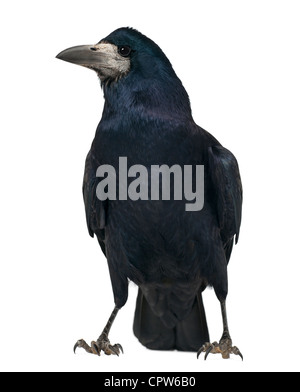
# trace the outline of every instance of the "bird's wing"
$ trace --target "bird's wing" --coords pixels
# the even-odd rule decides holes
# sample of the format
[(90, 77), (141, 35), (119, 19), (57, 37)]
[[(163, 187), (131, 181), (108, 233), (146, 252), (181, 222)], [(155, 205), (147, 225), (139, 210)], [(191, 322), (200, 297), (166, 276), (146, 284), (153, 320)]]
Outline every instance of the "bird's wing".
[(214, 190), (217, 200), (217, 213), (220, 227), (220, 231), (226, 253), (227, 260), (229, 260), (233, 242), (233, 238), (235, 235), (235, 243), (237, 243), (241, 221), (242, 205), (242, 187), (237, 160), (231, 152), (222, 146), (218, 145), (219, 146), (212, 146), (208, 148), (209, 164), (210, 173)]
[(86, 159), (84, 176), (83, 183), (83, 194), (85, 207), (86, 217), (87, 224), (89, 233), (93, 238), (96, 233), (101, 247), (105, 254), (105, 247), (104, 243), (106, 219), (106, 203), (98, 199), (96, 193), (96, 189), (100, 179), (96, 177), (97, 163), (90, 152), (89, 152)]

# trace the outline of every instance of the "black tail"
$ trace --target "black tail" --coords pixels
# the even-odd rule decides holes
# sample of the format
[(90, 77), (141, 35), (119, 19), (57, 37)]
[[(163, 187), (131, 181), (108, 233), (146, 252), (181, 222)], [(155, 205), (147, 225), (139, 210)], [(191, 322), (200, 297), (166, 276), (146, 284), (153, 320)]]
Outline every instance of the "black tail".
[(159, 317), (154, 314), (140, 288), (139, 290), (136, 305), (133, 329), (135, 335), (141, 343), (149, 349), (160, 350), (198, 351), (205, 342), (209, 342), (209, 336), (201, 291), (197, 294), (191, 311), (185, 319), (177, 322), (175, 327), (171, 328), (166, 327)]

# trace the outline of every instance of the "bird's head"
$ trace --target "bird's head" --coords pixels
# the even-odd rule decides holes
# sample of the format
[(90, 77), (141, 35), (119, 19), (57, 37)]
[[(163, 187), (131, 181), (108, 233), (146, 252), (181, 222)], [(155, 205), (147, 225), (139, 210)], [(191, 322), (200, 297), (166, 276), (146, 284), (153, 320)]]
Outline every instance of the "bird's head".
[(94, 45), (82, 45), (69, 48), (59, 53), (56, 58), (95, 70), (102, 82), (112, 82), (120, 80), (131, 72), (139, 72), (141, 76), (152, 71), (152, 74), (159, 71), (158, 66), (164, 65), (171, 68), (170, 63), (159, 47), (151, 40), (136, 30), (129, 28), (121, 28), (116, 30), (106, 37)]
[[(105, 95), (110, 95), (109, 91), (111, 86), (125, 88), (128, 98), (128, 92), (132, 92), (131, 97), (132, 101), (137, 101), (142, 102), (151, 100), (151, 105), (161, 105), (161, 101), (166, 101), (168, 96), (168, 101), (178, 101), (178, 107), (185, 107), (185, 113), (189, 112), (189, 101), (188, 96), (180, 81), (176, 75), (168, 59), (158, 45), (150, 39), (136, 30), (131, 28), (119, 28), (94, 45), (84, 45), (72, 47), (63, 51), (57, 55), (57, 58), (71, 63), (83, 66), (96, 71), (100, 79)], [(151, 98), (146, 94), (151, 90)], [(178, 94), (178, 99), (174, 96)]]

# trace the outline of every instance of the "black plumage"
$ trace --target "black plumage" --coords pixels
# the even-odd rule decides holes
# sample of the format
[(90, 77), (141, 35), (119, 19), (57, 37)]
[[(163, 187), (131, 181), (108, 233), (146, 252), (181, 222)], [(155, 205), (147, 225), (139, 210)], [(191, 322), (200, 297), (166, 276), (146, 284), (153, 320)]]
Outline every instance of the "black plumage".
[[(88, 346), (82, 339), (75, 344), (97, 354), (102, 350), (108, 353), (120, 353), (120, 345), (111, 345), (108, 339), (108, 332), (117, 311), (125, 305), (128, 294), (128, 279), (136, 283), (139, 287), (134, 323), (134, 333), (143, 345), (153, 349), (174, 349), (192, 351), (221, 352), (224, 358), (233, 353), (241, 355), (237, 347), (232, 347), (227, 322), (225, 304), (228, 289), (227, 278), (227, 268), (234, 240), (237, 242), (241, 220), (242, 188), (237, 161), (231, 152), (223, 147), (214, 137), (196, 124), (193, 119), (188, 95), (166, 56), (154, 42), (134, 29), (122, 28), (115, 31), (95, 45), (68, 49), (59, 54), (58, 58), (94, 69), (99, 75), (105, 98), (104, 110), (86, 161), (83, 190), (88, 229), (91, 236), (96, 236), (107, 258), (116, 308), (110, 321), (97, 341)], [(186, 200), (110, 200), (100, 201), (96, 194), (97, 185), (101, 179), (95, 175), (98, 167), (105, 164), (114, 166), (118, 179), (119, 157), (127, 157), (128, 166), (143, 165), (150, 172), (151, 165), (180, 165), (204, 165), (204, 207), (198, 211), (185, 211)], [(224, 328), (224, 332), (219, 344), (210, 344), (201, 293), (208, 285), (212, 286), (221, 304)]]

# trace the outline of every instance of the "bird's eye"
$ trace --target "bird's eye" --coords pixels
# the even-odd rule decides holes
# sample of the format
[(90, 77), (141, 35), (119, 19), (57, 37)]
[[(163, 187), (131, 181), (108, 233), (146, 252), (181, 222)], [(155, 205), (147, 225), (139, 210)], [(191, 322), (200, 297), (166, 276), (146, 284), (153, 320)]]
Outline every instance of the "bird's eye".
[(118, 48), (118, 52), (121, 56), (126, 57), (128, 57), (130, 54), (132, 50), (131, 49), (129, 46), (119, 46)]

